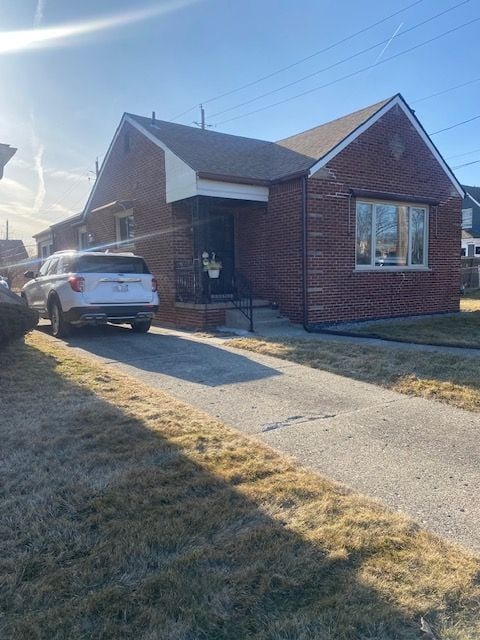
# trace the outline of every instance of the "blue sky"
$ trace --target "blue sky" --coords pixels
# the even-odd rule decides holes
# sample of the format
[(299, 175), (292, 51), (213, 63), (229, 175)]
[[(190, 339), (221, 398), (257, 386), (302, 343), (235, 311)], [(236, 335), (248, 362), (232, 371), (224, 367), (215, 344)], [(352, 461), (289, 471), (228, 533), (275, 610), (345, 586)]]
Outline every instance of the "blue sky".
[[(150, 1), (114, 0), (71, 2), (56, 0), (2, 0), (0, 14), (0, 141), (19, 147), (0, 184), (0, 238), (8, 216), (14, 235), (26, 239), (46, 226), (82, 209), (92, 184), (95, 156), (102, 158), (124, 110), (148, 116), (155, 109), (158, 118), (169, 119), (191, 107), (195, 107), (176, 121), (189, 125), (199, 117), (197, 104), (205, 102), (207, 121), (219, 131), (273, 140), (296, 133), (402, 91), (428, 131), (433, 132), (480, 114), (480, 20), (396, 59), (387, 58), (480, 16), (477, 1), (471, 0), (403, 35), (411, 27), (459, 4), (463, 0), (423, 0), (379, 25), (284, 72), (218, 100), (209, 100), (302, 59), (411, 4), (415, 0), (305, 0), (301, 4), (293, 0), (186, 0)], [(452, 167), (480, 159), (480, 119), (432, 137)], [(273, 94), (220, 115), (216, 114), (327, 67), (370, 46), (389, 40), (395, 34), (393, 39), (355, 58)], [(51, 28), (89, 23), (82, 33), (44, 41), (42, 46), (31, 47), (32, 29), (39, 40), (51, 34)], [(380, 61), (375, 68), (251, 115), (244, 114), (332, 81)], [(463, 183), (480, 184), (480, 163), (457, 169), (457, 175)], [(421, 98), (478, 78), (478, 82), (418, 103)], [(93, 21), (104, 20), (95, 30), (91, 30)]]

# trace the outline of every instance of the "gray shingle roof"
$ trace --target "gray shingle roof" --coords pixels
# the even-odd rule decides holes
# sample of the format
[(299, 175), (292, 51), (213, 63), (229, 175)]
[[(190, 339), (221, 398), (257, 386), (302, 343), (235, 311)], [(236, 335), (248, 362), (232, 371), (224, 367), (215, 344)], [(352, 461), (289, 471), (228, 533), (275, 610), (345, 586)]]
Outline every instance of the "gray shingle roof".
[(239, 178), (270, 181), (305, 171), (332, 149), (392, 99), (389, 98), (368, 107), (299, 134), (277, 142), (272, 142), (233, 135), (157, 120), (153, 125), (150, 118), (127, 113), (127, 115), (163, 143), (175, 154), (197, 172)]
[(162, 142), (176, 155), (196, 171), (210, 174), (268, 181), (306, 170), (314, 163), (315, 159), (285, 148), (272, 142), (238, 136), (157, 120), (152, 124), (151, 119), (133, 114), (126, 114)]
[(281, 140), (277, 144), (308, 156), (314, 157), (318, 160), (328, 153), (391, 100), (393, 98), (389, 98), (375, 104), (306, 131)]
[(480, 187), (478, 186), (474, 186), (462, 185), (463, 188), (467, 194), (470, 194), (476, 201), (480, 203)]
[(0, 263), (6, 260), (19, 259), (23, 259), (28, 257), (26, 249), (22, 240), (11, 239), (7, 240), (3, 239), (4, 240), (0, 240)]

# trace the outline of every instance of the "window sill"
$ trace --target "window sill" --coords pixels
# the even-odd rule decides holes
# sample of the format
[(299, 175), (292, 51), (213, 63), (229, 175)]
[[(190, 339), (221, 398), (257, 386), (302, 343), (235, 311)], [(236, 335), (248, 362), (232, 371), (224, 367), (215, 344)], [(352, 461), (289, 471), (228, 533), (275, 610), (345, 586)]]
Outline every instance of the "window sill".
[(430, 272), (433, 270), (430, 268), (425, 266), (411, 267), (375, 267), (368, 266), (364, 267), (356, 267), (354, 270), (355, 273), (382, 273), (389, 272), (387, 273), (404, 272)]

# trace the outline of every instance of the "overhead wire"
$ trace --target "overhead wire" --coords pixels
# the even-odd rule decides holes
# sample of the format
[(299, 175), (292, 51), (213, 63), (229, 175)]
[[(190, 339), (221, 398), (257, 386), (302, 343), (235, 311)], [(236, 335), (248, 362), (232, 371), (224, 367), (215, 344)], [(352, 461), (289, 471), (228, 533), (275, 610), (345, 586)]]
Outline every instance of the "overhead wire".
[[(415, 1), (387, 16), (323, 48), (296, 61), (249, 82), (200, 102), (203, 104), (208, 104), (260, 83), (303, 63), (317, 56), (327, 52), (372, 29), (378, 26), (425, 1), (426, 0), (415, 0)], [(188, 109), (170, 118), (170, 122), (176, 120), (198, 108), (198, 103)]]
[[(338, 66), (354, 59), (383, 45), (390, 43), (394, 38), (390, 37), (385, 39), (320, 69), (299, 78), (283, 85), (247, 100), (212, 114), (209, 118), (214, 118), (223, 114), (255, 102), (263, 98), (305, 81), (315, 76), (330, 70)], [(472, 0), (462, 0), (462, 1), (396, 34), (395, 39), (402, 37), (413, 31), (438, 18), (470, 2)]]
[(218, 122), (216, 126), (237, 120), (263, 111), (315, 92), (361, 74), (369, 70), (389, 62), (427, 45), (460, 30), (480, 21), (480, 17), (477, 17), (441, 33), (435, 36), (397, 53), (387, 57), (373, 64), (361, 68), (328, 82), (310, 89), (259, 108)]

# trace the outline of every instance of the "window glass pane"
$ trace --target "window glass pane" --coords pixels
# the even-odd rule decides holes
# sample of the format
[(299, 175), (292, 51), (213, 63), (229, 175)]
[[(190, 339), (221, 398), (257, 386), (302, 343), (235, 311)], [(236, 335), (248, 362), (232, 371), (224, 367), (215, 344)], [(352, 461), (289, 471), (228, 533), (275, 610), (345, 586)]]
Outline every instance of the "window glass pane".
[(358, 203), (357, 205), (356, 244), (356, 265), (371, 265), (372, 241), (372, 204)]
[(473, 220), (473, 212), (472, 208), (468, 208), (470, 209), (463, 209), (462, 212), (462, 227), (463, 229), (467, 229), (472, 228)]
[(57, 258), (50, 260), (49, 267), (47, 273), (47, 275), (55, 275), (56, 273), (56, 269), (58, 261), (58, 258)]
[(476, 246), (475, 249), (475, 253), (476, 255), (480, 255), (480, 246)]
[(404, 206), (385, 205), (381, 204), (376, 205), (376, 241), (375, 266), (406, 266), (408, 259), (408, 207)]
[(120, 256), (112, 254), (105, 254), (105, 256), (91, 255), (83, 255), (79, 257), (75, 266), (75, 271), (82, 273), (126, 273), (149, 274), (149, 269), (142, 258), (125, 256)]
[(411, 216), (410, 220), (411, 224), (411, 240), (412, 244), (411, 251), (411, 265), (422, 265), (425, 261), (424, 251), (425, 231), (425, 209), (412, 207), (411, 210)]
[(39, 275), (41, 276), (45, 276), (49, 267), (51, 263), (51, 261), (46, 261), (42, 266), (39, 271)]
[(119, 227), (119, 240), (121, 241), (132, 240), (134, 237), (134, 219), (132, 214), (128, 216), (121, 217), (118, 219)]

